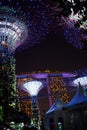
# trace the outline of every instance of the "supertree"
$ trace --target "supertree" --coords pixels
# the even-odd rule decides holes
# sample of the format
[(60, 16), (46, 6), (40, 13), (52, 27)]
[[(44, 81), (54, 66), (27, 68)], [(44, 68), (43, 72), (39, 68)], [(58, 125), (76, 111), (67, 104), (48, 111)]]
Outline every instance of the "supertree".
[(5, 123), (8, 121), (6, 120), (10, 120), (10, 113), (13, 111), (18, 111), (18, 106), (17, 93), (16, 84), (15, 65), (15, 58), (14, 56), (16, 49), (23, 50), (21, 49), (28, 48), (38, 43), (39, 43), (40, 39), (43, 39), (47, 35), (49, 31), (49, 27), (52, 23), (52, 19), (53, 13), (51, 12), (50, 5), (45, 3), (47, 1), (39, 0), (16, 0), (18, 1), (12, 0), (3, 0), (5, 1), (0, 1), (0, 78), (0, 101), (1, 99), (0, 106), (0, 113), (1, 111), (0, 118), (0, 122)]
[(13, 56), (13, 50), (9, 47), (8, 46), (6, 43), (5, 44), (3, 40), (2, 43), (0, 45), (0, 78), (1, 76), (0, 81), (0, 102), (1, 114), (2, 112), (1, 116), (1, 120), (0, 121), (4, 123), (4, 124), (8, 121), (6, 120), (10, 120), (7, 118), (10, 118), (11, 114), (10, 116), (10, 112), (18, 111), (18, 105), (17, 96), (16, 83), (15, 68), (15, 60)]
[(23, 86), (24, 91), (28, 92), (30, 94), (32, 102), (31, 108), (32, 110), (31, 124), (31, 125), (35, 126), (38, 130), (40, 130), (41, 121), (40, 117), (40, 113), (39, 110), (37, 97), (38, 93), (42, 88), (43, 87), (42, 82), (35, 80), (34, 82), (32, 79), (32, 81), (24, 83)]
[(15, 60), (14, 55), (15, 49), (19, 43), (20, 40), (19, 39), (21, 38), (23, 42), (23, 40), (21, 35), (24, 31), (25, 30), (21, 28), (25, 27), (16, 19), (14, 17), (12, 14), (15, 14), (16, 11), (12, 8), (11, 9), (6, 5), (5, 4), (7, 3), (0, 2), (0, 78), (1, 76), (0, 81), (0, 125), (1, 123), (4, 127), (7, 122), (11, 121), (11, 113), (16, 112), (14, 111), (19, 111), (17, 95), (16, 82), (15, 65)]
[[(65, 30), (64, 31), (64, 35), (67, 42), (68, 43), (72, 45), (74, 47), (81, 50), (86, 49), (87, 49), (87, 8), (86, 4), (87, 6), (87, 1), (85, 0), (56, 0), (53, 2), (54, 4), (52, 6), (55, 13), (55, 16), (58, 22), (58, 25), (63, 26)], [(52, 2), (52, 0), (48, 0), (50, 1)]]

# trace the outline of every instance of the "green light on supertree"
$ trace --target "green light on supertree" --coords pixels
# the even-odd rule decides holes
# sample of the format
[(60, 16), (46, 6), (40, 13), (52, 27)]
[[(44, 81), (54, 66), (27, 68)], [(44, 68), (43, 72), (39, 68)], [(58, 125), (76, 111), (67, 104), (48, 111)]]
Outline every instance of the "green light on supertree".
[(17, 120), (17, 117), (15, 113), (18, 113), (19, 111), (19, 104), (17, 92), (16, 84), (16, 80), (15, 67), (16, 69), (14, 54), (16, 49), (19, 45), (23, 43), (26, 38), (27, 33), (26, 26), (23, 21), (22, 23), (17, 16), (19, 14), (17, 14), (15, 9), (11, 7), (11, 9), (8, 5), (2, 6), (4, 5), (0, 6), (0, 125), (1, 125), (5, 126), (6, 123), (10, 123), (12, 121), (17, 122), (14, 120)]
[(1, 99), (0, 104), (0, 113), (3, 113), (0, 116), (0, 123), (2, 123), (3, 121), (4, 124), (9, 121), (9, 119), (11, 115), (10, 116), (11, 112), (19, 111), (18, 110), (17, 92), (16, 85), (16, 81), (15, 66), (15, 62), (13, 49), (9, 46), (3, 41), (2, 42), (0, 45), (0, 78), (1, 76), (0, 81), (0, 101)]

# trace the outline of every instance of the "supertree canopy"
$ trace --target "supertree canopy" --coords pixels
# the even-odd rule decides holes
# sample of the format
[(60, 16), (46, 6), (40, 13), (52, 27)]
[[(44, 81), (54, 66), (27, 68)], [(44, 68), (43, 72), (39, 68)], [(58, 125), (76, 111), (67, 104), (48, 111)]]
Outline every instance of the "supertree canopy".
[(60, 0), (58, 1), (56, 0), (54, 5), (55, 15), (58, 20), (58, 24), (62, 25), (60, 26), (64, 25), (65, 29), (64, 35), (67, 42), (68, 43), (75, 47), (75, 48), (82, 49), (87, 49), (87, 43), (86, 45), (87, 41), (87, 8), (86, 4), (87, 6), (87, 1), (85, 0)]
[(27, 82), (24, 84), (24, 88), (28, 91), (26, 92), (29, 92), (31, 96), (37, 96), (39, 90), (42, 85), (42, 83), (38, 81), (30, 81), (32, 82)]
[(74, 80), (73, 83), (78, 86), (79, 86), (79, 83), (83, 86), (87, 85), (87, 77), (85, 76), (86, 77), (81, 77)]
[(14, 10), (12, 6), (11, 8), (7, 5), (2, 5), (1, 3), (0, 8), (0, 42), (5, 41), (9, 46), (9, 43), (14, 50), (21, 42), (22, 44), (27, 35), (27, 31), (26, 27), (24, 23), (18, 20), (20, 19), (17, 18), (17, 14), (15, 13), (17, 13), (15, 9)]
[(76, 90), (79, 86), (80, 84), (82, 87), (84, 92), (84, 96), (85, 94), (87, 97), (87, 69), (78, 69), (80, 70), (76, 70), (73, 72), (77, 75), (74, 77), (74, 76), (70, 78), (68, 78), (68, 77), (63, 80), (65, 81), (67, 86), (72, 86), (75, 88), (72, 90), (76, 91)]
[(48, 34), (49, 30), (49, 26), (51, 25), (52, 21), (52, 14), (53, 16), (50, 5), (45, 2), (47, 1), (41, 0), (16, 0), (18, 1), (12, 0), (6, 0), (1, 2), (0, 3), (0, 38), (1, 42), (3, 39), (6, 43), (11, 44), (11, 45), (13, 48), (17, 48), (20, 45), (24, 43), (25, 43), (22, 49), (25, 47), (27, 47), (26, 48), (34, 45), (40, 42), (38, 41), (41, 39), (42, 39)]
[(86, 22), (81, 24), (80, 26), (79, 22), (80, 16), (77, 14), (74, 18), (74, 15), (66, 20), (67, 27), (66, 28), (64, 35), (67, 42), (72, 45), (76, 48), (81, 49), (85, 49), (87, 45), (86, 46), (87, 38), (87, 26), (86, 28), (87, 24)]

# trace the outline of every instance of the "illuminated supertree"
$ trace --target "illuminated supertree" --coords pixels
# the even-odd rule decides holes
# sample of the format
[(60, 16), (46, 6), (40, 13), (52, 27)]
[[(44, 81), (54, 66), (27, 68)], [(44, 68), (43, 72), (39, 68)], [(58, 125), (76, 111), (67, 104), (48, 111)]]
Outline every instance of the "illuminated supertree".
[[(9, 22), (5, 28), (4, 31), (8, 25), (11, 28), (8, 28), (8, 32), (10, 32), (11, 36), (12, 36), (10, 40), (14, 42), (18, 41), (16, 42), (18, 43), (12, 46), (16, 46), (16, 48), (25, 41), (25, 43), (23, 47), (21, 45), (21, 49), (26, 48), (27, 48), (34, 45), (39, 43), (40, 41), (41, 40), (48, 34), (49, 30), (49, 26), (51, 25), (52, 21), (52, 15), (53, 15), (49, 4), (45, 3), (44, 0), (20, 0), (22, 1), (18, 0), (17, 1), (13, 0), (9, 0), (11, 1), (5, 0), (7, 1), (5, 5), (2, 8), (2, 6), (4, 3), (3, 1), (1, 5), (1, 11), (2, 10), (6, 10), (4, 11), (8, 13), (8, 18), (7, 16), (4, 16), (4, 20), (7, 17), (7, 18), (4, 23), (6, 26), (6, 21), (10, 21)], [(11, 17), (11, 22), (10, 20)], [(13, 20), (12, 18), (13, 16)], [(14, 22), (14, 26), (13, 24)], [(15, 32), (16, 30), (16, 34)], [(13, 36), (14, 34), (14, 38)]]
[(58, 22), (58, 25), (63, 26), (63, 29), (65, 29), (64, 31), (64, 35), (67, 42), (68, 43), (72, 45), (74, 47), (81, 50), (82, 49), (87, 49), (87, 43), (86, 45), (87, 41), (87, 8), (86, 4), (87, 6), (87, 1), (85, 0), (76, 0), (78, 1), (74, 0), (61, 0), (57, 1), (55, 0), (53, 7), (54, 13), (55, 11), (55, 16)]
[(42, 88), (43, 86), (42, 82), (36, 80), (32, 80), (32, 81), (27, 82), (23, 84), (23, 88), (22, 89), (30, 94), (32, 102), (31, 108), (32, 112), (31, 123), (31, 125), (35, 126), (35, 127), (39, 129), (37, 130), (40, 130), (41, 121), (40, 123), (41, 119), (40, 121), (40, 116), (38, 102), (37, 96), (39, 92)]
[(86, 34), (87, 28), (86, 29), (87, 23), (82, 23), (82, 25), (79, 24), (78, 20), (80, 16), (77, 14), (77, 16), (76, 14), (74, 18), (74, 14), (72, 17), (71, 15), (71, 18), (66, 19), (66, 29), (64, 33), (65, 38), (67, 42), (73, 46), (78, 49), (85, 49), (86, 48), (87, 36)]
[(79, 84), (83, 87), (84, 95), (87, 96), (87, 69), (78, 69), (80, 70), (76, 70), (76, 71), (78, 75), (78, 77), (74, 79), (73, 79), (72, 83), (75, 87), (79, 87)]
[(75, 77), (67, 78), (64, 79), (64, 81), (65, 81), (67, 86), (68, 86), (70, 87), (68, 88), (73, 87), (73, 90), (70, 90), (70, 92), (74, 92), (74, 94), (79, 86), (79, 83), (82, 87), (84, 92), (84, 96), (85, 94), (87, 97), (87, 69), (78, 69), (80, 70), (75, 70), (75, 72), (73, 72), (77, 75)]
[[(7, 5), (3, 5), (2, 1), (1, 3), (0, 1), (0, 78), (0, 108), (2, 115), (1, 113), (0, 119), (0, 123), (4, 125), (8, 122), (15, 120), (11, 118), (11, 114), (17, 112), (15, 111), (19, 111), (19, 105), (17, 97), (16, 80), (15, 67), (15, 63), (14, 52), (16, 48), (19, 44), (20, 40), (22, 44), (23, 40), (22, 35), (24, 32), (25, 31), (24, 24), (23, 24), (12, 15), (13, 14), (17, 13), (16, 12), (13, 8), (9, 8)], [(25, 34), (24, 37), (26, 34), (25, 32)]]
[[(0, 84), (1, 88), (0, 89), (0, 99), (4, 99), (0, 101), (0, 110), (2, 114), (0, 115), (0, 119), (1, 121), (6, 122), (7, 113), (6, 108), (8, 111), (11, 107), (14, 109), (18, 108), (17, 107), (16, 95), (17, 93), (16, 86), (15, 67), (15, 60), (14, 55), (16, 48), (19, 48), (19, 50), (25, 48), (32, 46), (40, 42), (38, 41), (41, 39), (42, 39), (48, 34), (49, 26), (52, 23), (51, 16), (50, 6), (49, 5), (44, 3), (43, 0), (21, 0), (14, 1), (16, 0), (6, 0), (4, 1), (0, 1), (0, 77), (1, 75)], [(23, 43), (23, 47), (22, 45)]]

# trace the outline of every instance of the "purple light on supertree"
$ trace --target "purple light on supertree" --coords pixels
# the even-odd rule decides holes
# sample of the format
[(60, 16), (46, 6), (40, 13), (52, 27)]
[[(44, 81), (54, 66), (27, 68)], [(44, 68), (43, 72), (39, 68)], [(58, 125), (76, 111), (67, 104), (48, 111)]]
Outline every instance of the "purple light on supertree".
[(87, 29), (87, 21), (79, 23), (81, 22), (78, 21), (81, 21), (83, 17), (81, 17), (83, 16), (79, 14), (79, 12), (76, 14), (74, 14), (72, 9), (71, 8), (72, 12), (71, 14), (68, 18), (64, 19), (66, 25), (66, 29), (64, 33), (65, 38), (67, 42), (68, 43), (75, 47), (76, 48), (80, 49), (84, 49), (86, 45), (87, 39), (87, 33), (86, 35)]
[[(76, 70), (72, 73), (76, 75), (72, 77), (65, 77), (64, 80), (66, 82), (67, 86), (73, 86), (77, 87), (79, 84), (79, 82), (82, 82), (80, 84), (83, 86), (87, 86), (86, 83), (87, 85), (86, 81), (87, 73), (87, 69), (78, 69), (80, 70)], [(74, 81), (75, 81), (75, 82), (74, 83)], [(83, 82), (84, 82), (84, 83), (83, 84)]]
[[(6, 0), (5, 4), (4, 2), (0, 3), (0, 38), (1, 38), (0, 40), (4, 39), (5, 42), (9, 44), (15, 49), (18, 47), (22, 49), (27, 48), (31, 46), (35, 45), (39, 43), (42, 38), (43, 40), (48, 33), (49, 31), (49, 26), (51, 25), (52, 21), (52, 13), (49, 5), (42, 0), (20, 0), (15, 1), (11, 0), (10, 1)], [(24, 46), (23, 47), (21, 46), (24, 42)]]
[[(77, 12), (76, 13), (75, 7), (76, 1), (72, 0), (66, 0), (68, 1), (63, 2), (65, 1), (60, 1), (56, 2), (53, 8), (54, 12), (55, 12), (55, 16), (58, 22), (57, 26), (58, 25), (61, 25), (59, 26), (63, 27), (64, 31), (64, 36), (66, 40), (67, 43), (78, 49), (87, 49), (87, 21), (85, 17), (86, 13), (86, 9), (87, 10), (85, 5), (83, 4), (80, 9), (79, 8)], [(82, 1), (80, 1), (76, 3), (78, 3), (80, 2), (81, 5), (81, 2), (84, 2)]]
[(81, 35), (81, 29), (79, 28), (67, 28), (65, 31), (64, 35), (67, 42), (76, 48), (81, 49), (85, 48), (84, 47), (84, 43), (82, 42)]
[(87, 97), (87, 69), (78, 69), (80, 70), (75, 70), (75, 73), (79, 74), (78, 75), (78, 77), (73, 80), (73, 84), (77, 86), (80, 86), (78, 84), (80, 83), (83, 87), (84, 93)]

